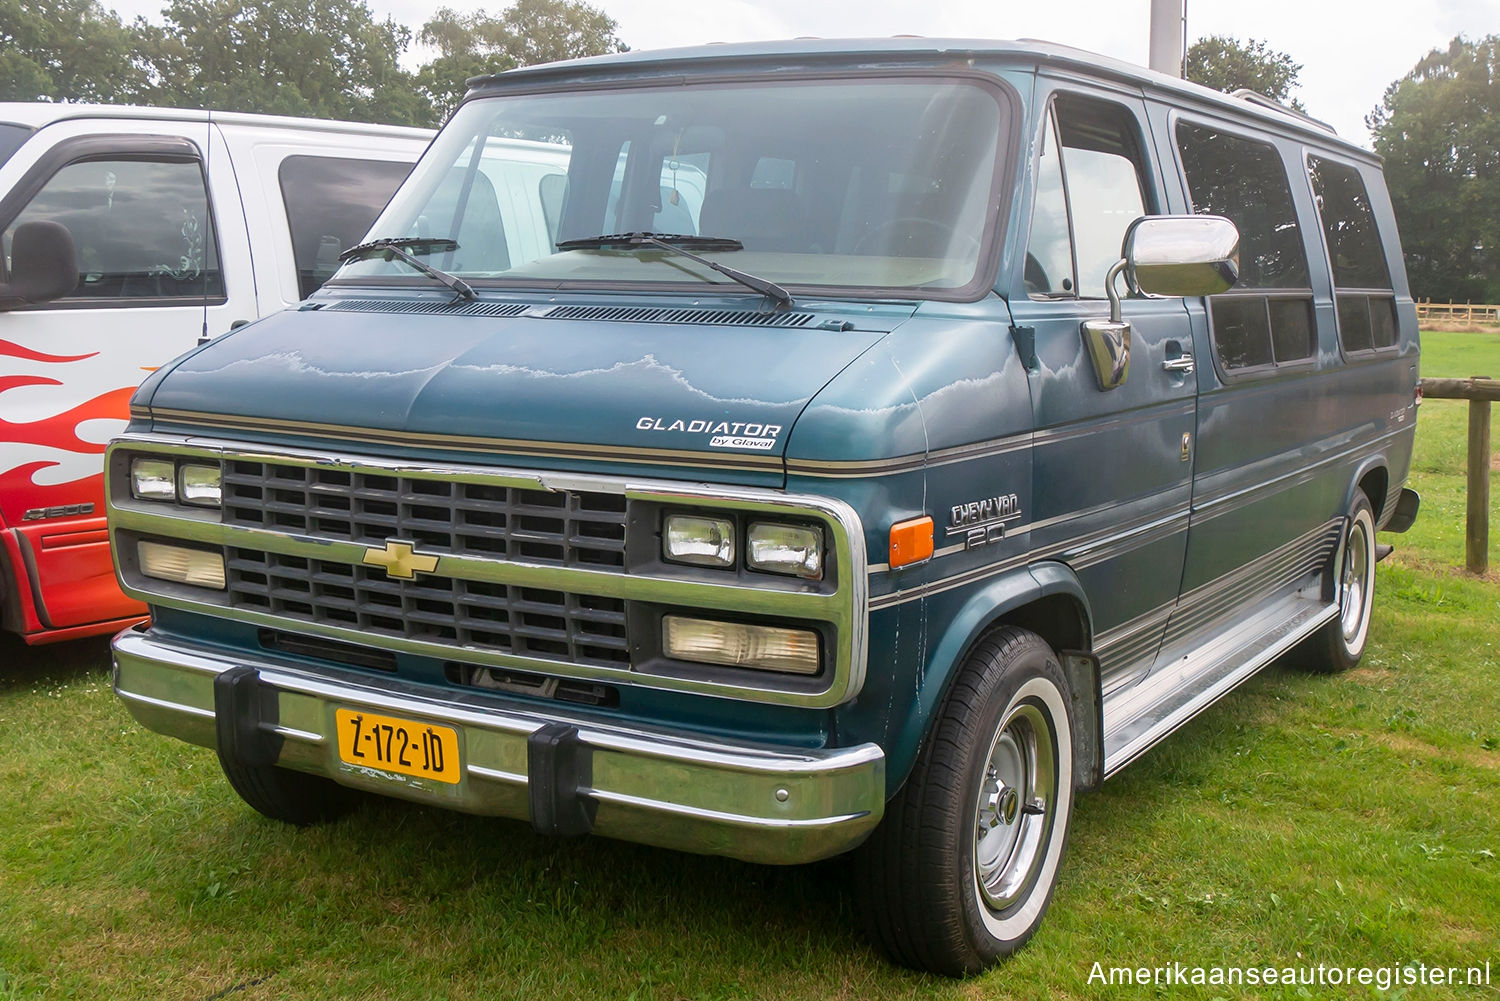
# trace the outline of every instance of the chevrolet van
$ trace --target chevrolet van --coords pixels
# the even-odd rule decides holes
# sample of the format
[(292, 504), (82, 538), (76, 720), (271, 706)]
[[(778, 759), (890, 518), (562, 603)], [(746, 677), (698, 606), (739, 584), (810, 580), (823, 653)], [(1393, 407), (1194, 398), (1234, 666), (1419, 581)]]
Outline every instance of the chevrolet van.
[[(1369, 639), (1379, 529), (1403, 531), (1418, 509), (1408, 488), (1419, 356), (1415, 315), (1378, 159), (1305, 116), (1048, 43), (897, 40), (711, 46), (559, 63), (481, 78), (335, 277), (306, 301), (214, 340), (148, 376), (107, 456), (110, 533), (121, 584), (153, 617), (114, 640), (115, 689), (144, 726), (215, 750), (230, 783), (253, 809), (296, 825), (337, 814), (362, 792), (526, 821), (551, 836), (600, 835), (766, 863), (802, 863), (848, 852), (871, 935), (897, 962), (953, 975), (975, 971), (1020, 947), (1035, 932), (1053, 894), (1076, 794), (1095, 787), (1281, 655), (1330, 672), (1357, 663)], [(494, 180), (518, 156), (566, 165), (541, 184), (542, 219), (517, 211)]]

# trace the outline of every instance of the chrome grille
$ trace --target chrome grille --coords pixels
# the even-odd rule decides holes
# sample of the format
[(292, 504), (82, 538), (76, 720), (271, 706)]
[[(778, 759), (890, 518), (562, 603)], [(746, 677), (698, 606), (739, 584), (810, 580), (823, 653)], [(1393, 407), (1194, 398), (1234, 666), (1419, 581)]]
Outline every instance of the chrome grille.
[[(227, 524), (377, 546), (393, 539), (411, 543), (424, 554), (480, 554), (540, 564), (623, 570), (626, 503), (620, 495), (570, 490), (548, 491), (321, 467), (235, 459), (224, 462), (222, 518)], [(623, 599), (432, 576), (406, 580), (389, 578), (383, 569), (232, 547), (227, 552), (228, 594), (232, 606), (298, 620), (353, 629), (372, 636), (404, 638), (581, 664), (629, 666)]]
[(596, 568), (624, 568), (625, 500), (621, 495), (568, 490), (550, 491), (372, 473), (331, 468), (232, 459), (225, 462), (223, 516), (225, 524), (295, 533), (380, 546), (390, 538), (410, 542), (427, 553), (482, 554), (544, 564)]

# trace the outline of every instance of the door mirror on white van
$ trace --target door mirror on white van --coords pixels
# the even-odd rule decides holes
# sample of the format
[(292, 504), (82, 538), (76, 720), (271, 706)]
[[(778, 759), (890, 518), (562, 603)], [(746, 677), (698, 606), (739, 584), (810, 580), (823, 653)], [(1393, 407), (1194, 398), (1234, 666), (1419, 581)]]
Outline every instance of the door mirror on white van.
[(1201, 296), (1217, 294), (1233, 287), (1239, 276), (1239, 234), (1234, 224), (1226, 218), (1208, 215), (1186, 216), (1147, 216), (1139, 218), (1127, 229), (1123, 242), (1126, 281), (1133, 291), (1153, 296)]
[(10, 281), (0, 287), (0, 309), (9, 309), (24, 303), (50, 302), (72, 292), (78, 284), (78, 253), (74, 248), (74, 236), (61, 222), (22, 222), (10, 239)]
[(0, 286), (0, 311), (26, 303), (40, 303), (57, 299), (71, 292), (77, 285), (79, 276), (75, 246), (69, 230), (60, 223), (48, 221), (32, 221), (18, 226), (13, 233), (10, 250), (10, 281)]

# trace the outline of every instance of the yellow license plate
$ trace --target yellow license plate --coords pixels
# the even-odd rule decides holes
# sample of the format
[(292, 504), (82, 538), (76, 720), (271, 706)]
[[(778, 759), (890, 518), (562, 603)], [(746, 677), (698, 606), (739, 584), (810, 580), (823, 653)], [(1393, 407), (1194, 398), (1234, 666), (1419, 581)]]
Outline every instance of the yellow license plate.
[(461, 767), (457, 731), (449, 727), (347, 709), (337, 709), (336, 716), (339, 756), (347, 764), (455, 784), (460, 781)]

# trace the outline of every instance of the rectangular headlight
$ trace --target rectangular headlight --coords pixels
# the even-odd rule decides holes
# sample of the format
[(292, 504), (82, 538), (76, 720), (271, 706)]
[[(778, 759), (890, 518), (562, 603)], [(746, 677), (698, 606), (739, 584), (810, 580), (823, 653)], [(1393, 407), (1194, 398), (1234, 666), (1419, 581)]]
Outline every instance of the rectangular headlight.
[(732, 567), (735, 563), (735, 526), (733, 520), (693, 515), (673, 514), (665, 519), (663, 535), (663, 557), (669, 561), (712, 567)]
[(751, 523), (748, 532), (748, 565), (754, 569), (816, 580), (823, 576), (824, 556), (823, 536), (821, 530), (815, 527), (768, 523)]
[(140, 569), (145, 576), (157, 579), (223, 590), (226, 585), (224, 560), (220, 553), (141, 540), (138, 544), (138, 556)]
[(132, 496), (138, 499), (173, 501), (176, 497), (175, 464), (170, 460), (166, 460), (137, 457), (132, 459), (130, 467), (131, 490)]
[(219, 465), (184, 464), (178, 472), (178, 492), (182, 501), (187, 504), (218, 507), (221, 502), (221, 480)]
[(668, 615), (663, 618), (663, 644), (665, 653), (672, 658), (691, 662), (810, 675), (818, 671), (820, 662), (819, 637), (815, 631), (706, 620)]

